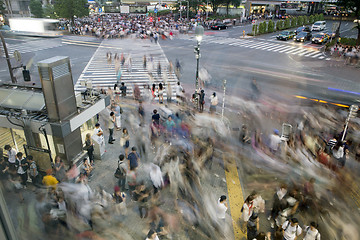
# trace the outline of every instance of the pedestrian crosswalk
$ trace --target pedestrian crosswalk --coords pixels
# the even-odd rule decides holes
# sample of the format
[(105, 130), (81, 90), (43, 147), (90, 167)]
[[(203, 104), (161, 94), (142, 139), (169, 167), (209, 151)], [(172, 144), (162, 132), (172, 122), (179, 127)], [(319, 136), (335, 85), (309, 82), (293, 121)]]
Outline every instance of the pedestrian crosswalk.
[[(57, 39), (41, 39), (43, 40), (38, 40), (23, 42), (25, 43), (15, 44), (6, 44), (8, 51), (9, 55), (13, 55), (14, 51), (16, 50), (20, 52), (21, 53), (26, 53), (39, 51), (47, 49), (54, 48), (62, 46), (61, 40)], [(0, 50), (3, 51), (3, 49)]]
[[(160, 45), (152, 43), (148, 40), (132, 39), (112, 39), (103, 41), (98, 48), (83, 71), (75, 85), (75, 91), (86, 91), (86, 86), (85, 82), (91, 82), (91, 87), (97, 89), (113, 89), (114, 85), (124, 82), (127, 87), (127, 95), (132, 96), (135, 85), (140, 89), (142, 95), (145, 91), (145, 87), (155, 84), (157, 88), (160, 82), (165, 86), (164, 97), (166, 97), (167, 84), (169, 83), (171, 88), (172, 98), (175, 94), (175, 86), (178, 80), (177, 77), (173, 71), (168, 71), (169, 63)], [(125, 60), (124, 64), (114, 61), (115, 53), (119, 56), (124, 55)], [(122, 77), (119, 79), (116, 73), (119, 68)], [(111, 52), (111, 61), (108, 61), (107, 54)], [(143, 58), (145, 54), (147, 59), (145, 68)], [(158, 68), (159, 62), (161, 67), (161, 74), (158, 74)]]
[[(202, 40), (201, 44), (214, 44), (227, 45), (235, 47), (241, 47), (279, 53), (286, 54), (297, 55), (302, 57), (306, 57), (325, 60), (330, 60), (330, 58), (327, 58), (322, 52), (317, 49), (310, 48), (302, 46), (292, 46), (292, 45), (276, 43), (268, 41), (264, 41), (257, 39), (244, 39), (227, 37), (211, 36), (204, 36)], [(194, 38), (186, 36), (180, 36), (181, 39), (194, 41)]]

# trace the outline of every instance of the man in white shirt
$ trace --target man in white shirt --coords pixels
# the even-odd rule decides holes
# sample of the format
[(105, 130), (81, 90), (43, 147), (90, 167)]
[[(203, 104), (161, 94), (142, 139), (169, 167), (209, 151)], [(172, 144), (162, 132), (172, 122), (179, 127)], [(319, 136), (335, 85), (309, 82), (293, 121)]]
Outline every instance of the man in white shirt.
[(317, 228), (318, 227), (316, 223), (311, 221), (310, 226), (304, 226), (304, 229), (305, 235), (303, 239), (304, 240), (320, 240), (320, 234)]
[(181, 103), (181, 99), (183, 90), (182, 85), (181, 87), (180, 82), (178, 82), (176, 86), (176, 99), (178, 104)]
[(279, 135), (279, 131), (276, 129), (275, 129), (273, 134), (270, 135), (270, 150), (274, 152), (276, 152), (278, 150), (279, 146), (280, 142), (281, 144), (281, 139)]
[(15, 169), (16, 158), (16, 154), (17, 154), (16, 150), (12, 149), (13, 148), (9, 145), (5, 145), (4, 149), (7, 151), (8, 155), (8, 160), (10, 169), (13, 170)]
[(298, 225), (298, 221), (296, 218), (292, 218), (290, 221), (288, 220), (284, 222), (282, 226), (283, 232), (284, 240), (295, 240), (300, 236), (302, 232), (302, 228)]
[(218, 205), (218, 214), (217, 214), (219, 219), (221, 219), (225, 221), (226, 216), (226, 212), (228, 208), (227, 205), (226, 199), (227, 199), (225, 195), (222, 195), (218, 200), (217, 207)]

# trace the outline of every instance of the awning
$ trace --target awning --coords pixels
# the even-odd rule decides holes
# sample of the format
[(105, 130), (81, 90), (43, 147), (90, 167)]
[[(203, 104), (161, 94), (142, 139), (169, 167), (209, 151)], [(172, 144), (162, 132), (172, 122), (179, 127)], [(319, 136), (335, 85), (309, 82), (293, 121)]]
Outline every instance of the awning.
[(0, 89), (0, 107), (13, 109), (20, 110), (25, 109), (23, 110), (34, 111), (40, 111), (45, 107), (45, 103), (44, 98), (42, 93), (26, 90), (25, 90), (7, 88), (5, 89)]

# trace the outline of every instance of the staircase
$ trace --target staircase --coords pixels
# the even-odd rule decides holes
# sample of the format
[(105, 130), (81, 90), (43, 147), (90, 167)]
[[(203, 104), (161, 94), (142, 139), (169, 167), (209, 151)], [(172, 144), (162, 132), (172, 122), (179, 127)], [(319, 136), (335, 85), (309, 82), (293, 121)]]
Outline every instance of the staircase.
[[(5, 145), (9, 145), (16, 150), (16, 147), (14, 143), (12, 138), (10, 129), (6, 128), (0, 128), (0, 147), (3, 148), (4, 148)], [(15, 140), (17, 144), (18, 152), (21, 152), (25, 154), (25, 152), (23, 146), (25, 143), (26, 145), (26, 140), (21, 137), (13, 131), (13, 133)]]

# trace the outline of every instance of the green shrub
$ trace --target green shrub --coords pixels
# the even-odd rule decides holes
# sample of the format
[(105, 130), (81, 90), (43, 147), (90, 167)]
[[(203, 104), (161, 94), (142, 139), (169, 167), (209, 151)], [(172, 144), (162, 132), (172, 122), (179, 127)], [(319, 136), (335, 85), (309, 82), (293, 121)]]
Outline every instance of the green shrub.
[(290, 18), (287, 18), (284, 23), (284, 29), (286, 29), (290, 28), (291, 25)]
[(304, 20), (304, 25), (307, 25), (309, 22), (309, 17), (307, 16), (303, 16)]
[(314, 21), (314, 16), (312, 15), (310, 15), (309, 18), (309, 23), (312, 24), (316, 21)]
[(284, 21), (282, 20), (278, 20), (276, 23), (276, 30), (282, 30), (283, 29)]
[(319, 15), (317, 14), (314, 15), (314, 19), (315, 23), (317, 21), (319, 21)]
[(297, 23), (299, 23), (296, 25), (301, 26), (304, 24), (304, 17), (303, 16), (299, 16), (298, 19)]
[(268, 30), (267, 32), (271, 33), (274, 32), (274, 22), (271, 20), (269, 20), (268, 25), (267, 31)]
[(352, 46), (356, 46), (357, 40), (358, 39), (352, 38), (341, 38), (340, 41), (341, 44), (346, 45)]
[(259, 23), (259, 31), (258, 29), (259, 34), (264, 34), (265, 33), (264, 22), (260, 22), (262, 23)]
[(322, 21), (324, 20), (324, 15), (322, 14), (319, 15), (319, 20)]
[(297, 26), (297, 17), (293, 17), (291, 20), (291, 27), (293, 28)]

